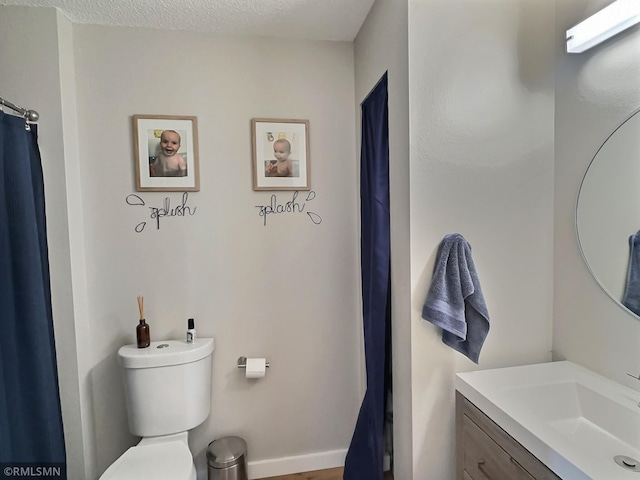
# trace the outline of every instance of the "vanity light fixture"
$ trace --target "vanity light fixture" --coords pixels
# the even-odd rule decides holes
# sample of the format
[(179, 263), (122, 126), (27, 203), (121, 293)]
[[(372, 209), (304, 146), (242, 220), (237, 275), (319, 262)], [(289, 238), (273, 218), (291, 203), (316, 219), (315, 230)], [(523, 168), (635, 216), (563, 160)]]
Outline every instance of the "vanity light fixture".
[(595, 46), (611, 37), (640, 22), (640, 0), (617, 0), (567, 31), (566, 33), (567, 53), (581, 53)]

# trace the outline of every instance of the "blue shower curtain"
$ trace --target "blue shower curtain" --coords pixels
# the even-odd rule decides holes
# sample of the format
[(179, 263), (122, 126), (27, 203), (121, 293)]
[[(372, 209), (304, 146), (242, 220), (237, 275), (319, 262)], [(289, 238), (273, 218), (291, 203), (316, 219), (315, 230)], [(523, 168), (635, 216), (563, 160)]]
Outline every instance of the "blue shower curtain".
[(387, 74), (385, 74), (362, 104), (361, 185), (361, 261), (363, 318), (367, 388), (361, 407), (345, 463), (344, 480), (382, 480), (383, 476), (385, 411), (386, 407), (386, 395), (390, 385), (390, 243), (389, 184), (388, 114), (387, 101)]
[(65, 450), (58, 384), (51, 305), (43, 180), (36, 125), (27, 130), (24, 119), (0, 111), (0, 467), (44, 468), (36, 471), (53, 473), (52, 478), (65, 478)]

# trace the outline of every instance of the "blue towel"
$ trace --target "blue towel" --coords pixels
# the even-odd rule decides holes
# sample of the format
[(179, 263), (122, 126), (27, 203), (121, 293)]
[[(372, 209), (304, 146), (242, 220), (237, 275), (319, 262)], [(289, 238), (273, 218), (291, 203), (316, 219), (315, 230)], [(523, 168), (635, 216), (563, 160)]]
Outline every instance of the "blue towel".
[(640, 231), (629, 237), (629, 257), (626, 283), (625, 290), (622, 300), (622, 304), (637, 315), (640, 315)]
[(422, 312), (422, 318), (442, 328), (442, 342), (466, 356), (477, 365), (480, 352), (489, 330), (489, 316), (471, 254), (471, 247), (461, 234), (456, 233), (445, 236), (439, 247), (431, 285)]

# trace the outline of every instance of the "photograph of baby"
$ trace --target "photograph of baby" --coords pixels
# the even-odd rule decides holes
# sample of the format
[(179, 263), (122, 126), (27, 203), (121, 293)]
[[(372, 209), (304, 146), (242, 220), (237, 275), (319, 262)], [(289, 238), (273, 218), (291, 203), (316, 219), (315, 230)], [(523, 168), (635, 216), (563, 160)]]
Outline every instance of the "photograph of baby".
[(136, 159), (136, 187), (138, 191), (199, 191), (199, 180), (197, 138), (197, 117), (190, 117), (155, 115), (134, 115), (134, 135)]
[(187, 176), (187, 165), (186, 161), (187, 155), (186, 149), (181, 145), (181, 138), (185, 135), (184, 131), (180, 132), (173, 130), (148, 130), (149, 142), (149, 152), (154, 154), (149, 157), (150, 177), (182, 177)]
[[(278, 139), (271, 141), (268, 139), (273, 138), (273, 132), (267, 132), (266, 136), (266, 140), (272, 149), (274, 159), (265, 160), (265, 175), (268, 177), (299, 177), (299, 160), (296, 154), (292, 152), (292, 144), (296, 143), (295, 139), (296, 133), (278, 133)], [(264, 149), (268, 151), (268, 146)]]
[(254, 190), (309, 190), (309, 137), (308, 120), (252, 119), (254, 179)]

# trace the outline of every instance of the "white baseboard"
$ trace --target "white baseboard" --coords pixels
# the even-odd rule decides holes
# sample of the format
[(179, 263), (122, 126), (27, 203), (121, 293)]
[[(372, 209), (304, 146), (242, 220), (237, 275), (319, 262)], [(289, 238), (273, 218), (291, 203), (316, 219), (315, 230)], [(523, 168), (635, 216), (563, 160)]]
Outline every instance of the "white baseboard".
[(248, 472), (248, 476), (250, 480), (310, 471), (326, 469), (344, 466), (347, 449), (321, 452), (305, 455), (278, 458), (258, 461), (249, 461), (247, 464)]

